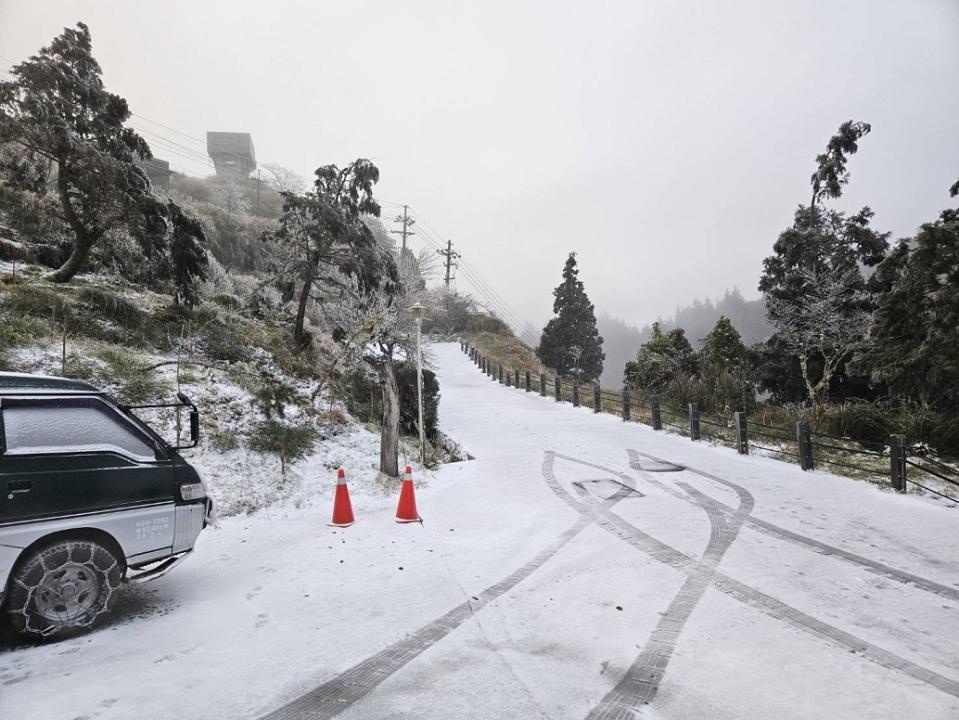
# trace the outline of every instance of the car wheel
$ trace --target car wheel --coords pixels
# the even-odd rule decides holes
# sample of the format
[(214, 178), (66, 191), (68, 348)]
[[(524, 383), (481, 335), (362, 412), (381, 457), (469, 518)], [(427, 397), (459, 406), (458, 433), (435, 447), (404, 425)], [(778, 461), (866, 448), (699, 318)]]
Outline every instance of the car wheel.
[(63, 540), (34, 551), (17, 568), (10, 578), (6, 610), (15, 629), (20, 633), (47, 636), (66, 630), (92, 626), (98, 617), (111, 609), (116, 592), (121, 583), (124, 569), (117, 557), (109, 550), (96, 542), (87, 540)]

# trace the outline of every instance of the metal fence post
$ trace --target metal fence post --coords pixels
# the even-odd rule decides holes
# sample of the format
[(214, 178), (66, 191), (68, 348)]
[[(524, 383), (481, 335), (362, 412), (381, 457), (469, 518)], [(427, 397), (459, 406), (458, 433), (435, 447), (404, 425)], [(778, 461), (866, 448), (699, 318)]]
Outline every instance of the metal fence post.
[(601, 387), (599, 383), (594, 383), (593, 388), (594, 413), (597, 413), (601, 412)]
[(808, 423), (804, 421), (798, 421), (796, 427), (799, 452), (800, 465), (803, 470), (815, 470), (811, 441), (811, 437)]
[(562, 401), (561, 385), (561, 381), (558, 376), (554, 378), (555, 394), (555, 399), (558, 403)]
[(695, 402), (688, 405), (690, 437), (692, 441), (696, 441), (700, 440), (700, 418), (698, 406)]
[(652, 395), (650, 398), (651, 420), (653, 429), (658, 431), (662, 429), (662, 425), (661, 414), (658, 396)]
[(890, 437), (890, 452), (891, 477), (893, 488), (899, 492), (906, 492), (906, 471), (907, 449), (905, 436), (901, 434), (895, 434)]
[(525, 392), (531, 392), (531, 373), (527, 370), (525, 373)]
[(541, 396), (546, 397), (546, 378), (545, 373), (540, 372), (540, 392)]
[(748, 442), (748, 429), (746, 412), (737, 412), (733, 415), (736, 428), (736, 432), (737, 450), (739, 454), (749, 455)]
[(630, 414), (631, 408), (629, 391), (627, 386), (624, 386), (622, 393), (622, 413), (623, 421), (625, 422), (630, 420)]
[(578, 383), (574, 383), (572, 391), (572, 403), (574, 407), (579, 407), (579, 387)]
[(517, 368), (514, 372), (514, 386), (517, 388), (521, 387), (520, 386), (520, 378), (519, 371)]

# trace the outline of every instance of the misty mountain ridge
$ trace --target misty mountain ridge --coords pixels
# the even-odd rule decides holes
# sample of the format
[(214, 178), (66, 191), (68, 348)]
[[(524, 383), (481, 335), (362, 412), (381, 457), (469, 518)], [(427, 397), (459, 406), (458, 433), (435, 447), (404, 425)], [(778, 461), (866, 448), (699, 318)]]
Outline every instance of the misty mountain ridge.
[[(745, 300), (738, 288), (726, 292), (715, 304), (708, 296), (704, 301), (696, 299), (688, 306), (677, 308), (672, 318), (656, 320), (664, 331), (680, 327), (684, 329), (687, 338), (696, 349), (721, 316), (727, 316), (741, 335), (744, 343), (749, 345), (764, 341), (772, 335), (773, 331), (766, 320), (764, 299)], [(626, 362), (634, 359), (639, 347), (649, 339), (652, 331), (652, 323), (638, 328), (618, 318), (600, 312), (597, 317), (597, 324), (604, 341), (603, 348), (606, 356), (601, 381), (604, 386), (617, 387), (622, 386), (622, 375)]]

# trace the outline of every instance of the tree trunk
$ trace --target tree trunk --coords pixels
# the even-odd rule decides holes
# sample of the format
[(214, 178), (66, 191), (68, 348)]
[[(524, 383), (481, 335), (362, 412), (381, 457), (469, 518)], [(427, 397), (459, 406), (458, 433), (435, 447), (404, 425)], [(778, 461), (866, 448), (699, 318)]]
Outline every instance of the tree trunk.
[(49, 276), (52, 281), (59, 282), (67, 282), (78, 273), (93, 244), (93, 243), (87, 240), (82, 240), (78, 238), (69, 257), (56, 271)]
[(304, 331), (304, 324), (306, 308), (310, 297), (310, 291), (312, 287), (312, 276), (305, 278), (298, 303), (294, 329), (294, 344), (296, 352), (302, 350), (306, 347), (306, 341)]
[(798, 359), (799, 359), (802, 376), (806, 386), (810, 401), (812, 405), (814, 415), (815, 415), (817, 404), (817, 392), (810, 379), (808, 369), (808, 359), (805, 354), (801, 354)]
[(50, 275), (50, 279), (56, 282), (67, 282), (79, 271), (95, 241), (97, 236), (87, 231), (76, 214), (70, 201), (65, 164), (61, 161), (58, 165), (58, 191), (65, 218), (73, 231), (76, 239), (70, 255), (60, 268)]
[(386, 360), (379, 368), (382, 387), (383, 409), (381, 432), (380, 463), (380, 472), (392, 477), (399, 477), (398, 454), (399, 421), (400, 417), (399, 394), (392, 360)]

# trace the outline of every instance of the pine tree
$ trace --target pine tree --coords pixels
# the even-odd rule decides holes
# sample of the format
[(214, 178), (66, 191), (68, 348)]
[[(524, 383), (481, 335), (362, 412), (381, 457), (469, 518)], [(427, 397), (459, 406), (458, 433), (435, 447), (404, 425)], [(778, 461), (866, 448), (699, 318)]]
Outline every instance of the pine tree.
[(959, 210), (946, 210), (936, 222), (924, 224), (914, 240), (902, 240), (877, 270), (877, 282), (881, 289), (871, 334), (874, 345), (863, 363), (870, 366), (873, 382), (888, 382), (891, 389), (925, 405), (952, 412), (959, 406), (959, 263)]
[(701, 354), (701, 377), (708, 407), (714, 410), (727, 413), (735, 409), (748, 409), (754, 404), (754, 396), (748, 350), (742, 341), (740, 334), (727, 317), (721, 316), (703, 342)]
[(536, 354), (542, 362), (562, 375), (575, 374), (579, 380), (590, 381), (598, 378), (602, 372), (605, 355), (602, 349), (603, 338), (598, 333), (593, 305), (585, 293), (583, 283), (578, 278), (578, 270), (574, 253), (570, 253), (563, 270), (563, 281), (554, 291), (554, 316), (544, 328)]

